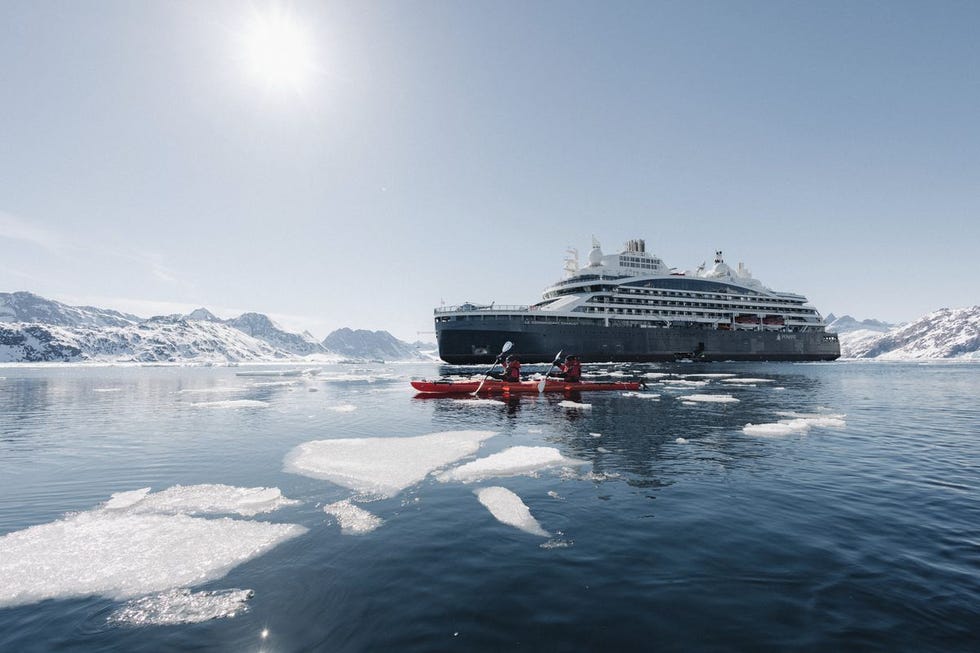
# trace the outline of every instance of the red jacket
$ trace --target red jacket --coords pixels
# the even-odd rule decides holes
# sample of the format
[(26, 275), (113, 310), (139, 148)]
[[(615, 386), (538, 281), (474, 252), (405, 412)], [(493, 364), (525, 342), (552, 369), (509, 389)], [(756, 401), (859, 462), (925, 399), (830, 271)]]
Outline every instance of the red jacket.
[(514, 360), (505, 364), (503, 376), (503, 381), (518, 382), (521, 380), (520, 373), (520, 361)]

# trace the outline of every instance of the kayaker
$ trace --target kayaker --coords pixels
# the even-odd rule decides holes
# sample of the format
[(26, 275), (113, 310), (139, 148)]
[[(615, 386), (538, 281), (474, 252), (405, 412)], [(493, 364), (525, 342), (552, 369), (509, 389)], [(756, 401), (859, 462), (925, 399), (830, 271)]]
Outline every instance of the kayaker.
[(514, 355), (510, 355), (506, 358), (506, 362), (502, 373), (493, 373), (489, 376), (508, 382), (521, 382), (520, 369), (520, 362), (518, 356)]
[(581, 379), (581, 363), (578, 356), (570, 355), (566, 357), (565, 362), (558, 365), (558, 371), (550, 375), (552, 376), (564, 378), (566, 382), (579, 382)]

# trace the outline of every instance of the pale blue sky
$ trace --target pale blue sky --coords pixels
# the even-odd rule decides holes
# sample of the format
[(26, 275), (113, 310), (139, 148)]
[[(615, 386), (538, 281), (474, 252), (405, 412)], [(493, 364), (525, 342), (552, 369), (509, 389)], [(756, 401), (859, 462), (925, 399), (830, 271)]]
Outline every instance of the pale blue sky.
[[(690, 270), (722, 248), (729, 263), (744, 261), (763, 284), (807, 295), (820, 311), (903, 322), (939, 308), (980, 303), (975, 258), (980, 230), (980, 2), (217, 2), (1, 1), (0, 6), (0, 291), (27, 290), (72, 303), (91, 303), (146, 314), (205, 306), (226, 318), (245, 310), (268, 312), (290, 328), (309, 328), (318, 338), (341, 326), (388, 330), (405, 340), (432, 329), (431, 310), (440, 302), (534, 303), (545, 285), (560, 278), (566, 246), (578, 247), (584, 260), (593, 233), (608, 253), (639, 237), (671, 266)], [(244, 68), (240, 34), (250, 13), (286, 10), (311, 36), (316, 72), (298, 88), (262, 85)]]

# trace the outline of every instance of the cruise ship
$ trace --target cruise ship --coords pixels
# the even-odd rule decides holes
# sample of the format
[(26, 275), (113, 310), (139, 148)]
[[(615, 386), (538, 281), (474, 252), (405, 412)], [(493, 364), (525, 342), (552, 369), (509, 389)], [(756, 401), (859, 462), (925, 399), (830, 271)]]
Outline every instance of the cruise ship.
[(826, 331), (823, 318), (802, 294), (773, 291), (756, 280), (741, 262), (734, 269), (725, 263), (721, 251), (716, 252), (712, 266), (703, 264), (694, 271), (678, 272), (647, 251), (644, 240), (629, 240), (621, 253), (605, 255), (595, 238), (585, 266), (579, 266), (577, 250), (569, 249), (565, 264), (565, 278), (545, 289), (541, 302), (524, 306), (467, 303), (435, 308), (434, 317), (440, 358), (450, 364), (492, 363), (507, 340), (523, 362), (551, 362), (558, 351), (579, 355), (584, 362), (644, 362), (682, 360), (711, 361), (808, 361), (833, 360), (841, 356), (837, 335)]

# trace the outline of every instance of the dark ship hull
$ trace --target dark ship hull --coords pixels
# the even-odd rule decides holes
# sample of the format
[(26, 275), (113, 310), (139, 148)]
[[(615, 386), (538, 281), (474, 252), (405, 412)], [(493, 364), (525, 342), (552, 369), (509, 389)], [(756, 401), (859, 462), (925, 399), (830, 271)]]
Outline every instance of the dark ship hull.
[(450, 364), (492, 363), (506, 341), (514, 342), (513, 353), (519, 354), (522, 362), (551, 362), (559, 350), (579, 355), (584, 362), (650, 362), (688, 359), (706, 361), (827, 361), (839, 358), (840, 350), (836, 334), (818, 330), (787, 330), (706, 328), (674, 324), (663, 327), (651, 327), (543, 322), (519, 314), (483, 316), (478, 325), (469, 320), (436, 322), (436, 332), (440, 358)]

